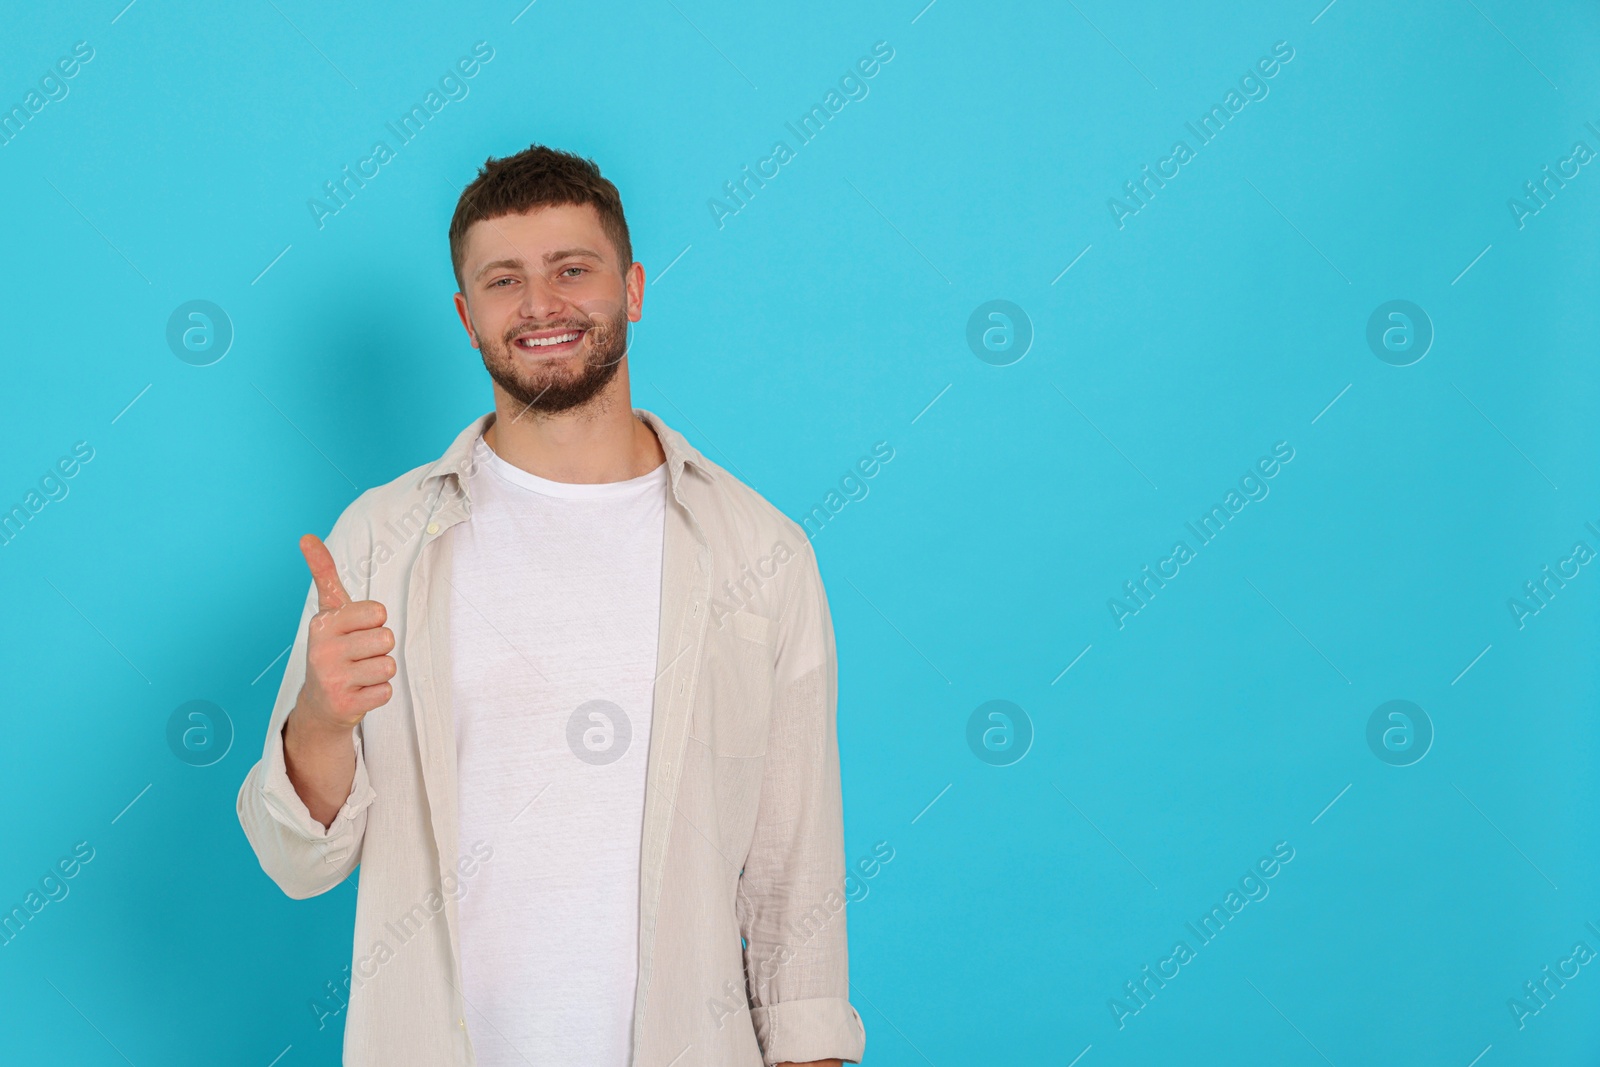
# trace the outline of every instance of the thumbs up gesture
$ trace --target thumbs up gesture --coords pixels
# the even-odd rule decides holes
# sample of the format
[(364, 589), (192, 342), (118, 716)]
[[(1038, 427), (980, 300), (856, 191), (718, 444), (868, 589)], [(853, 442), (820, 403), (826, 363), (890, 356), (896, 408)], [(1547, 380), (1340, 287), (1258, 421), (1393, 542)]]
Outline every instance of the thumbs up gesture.
[(308, 726), (317, 732), (348, 733), (369, 712), (386, 704), (393, 694), (390, 680), (396, 675), (397, 661), (389, 653), (395, 648), (395, 633), (384, 625), (387, 617), (384, 605), (376, 600), (353, 601), (340, 582), (332, 556), (324, 543), (314, 534), (306, 534), (299, 543), (317, 588), (319, 609), (309, 622), (305, 680), (294, 713), (306, 717), (298, 726)]

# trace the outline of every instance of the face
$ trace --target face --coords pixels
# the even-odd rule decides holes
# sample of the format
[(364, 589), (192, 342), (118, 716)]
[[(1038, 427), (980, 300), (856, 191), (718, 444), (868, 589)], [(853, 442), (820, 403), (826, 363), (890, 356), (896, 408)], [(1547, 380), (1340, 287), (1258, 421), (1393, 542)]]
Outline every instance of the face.
[(467, 231), (462, 276), (463, 291), (454, 297), (458, 312), (495, 385), (511, 399), (521, 415), (554, 414), (582, 406), (600, 394), (615, 379), (626, 356), (627, 323), (641, 318), (643, 267), (637, 263), (622, 265), (592, 205), (556, 205), (476, 222)]

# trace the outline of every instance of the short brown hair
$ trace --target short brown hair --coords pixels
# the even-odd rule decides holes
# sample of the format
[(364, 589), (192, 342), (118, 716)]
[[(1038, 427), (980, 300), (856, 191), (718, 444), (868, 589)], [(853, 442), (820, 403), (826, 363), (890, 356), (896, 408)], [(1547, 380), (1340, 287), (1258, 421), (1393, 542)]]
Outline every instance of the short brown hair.
[(620, 269), (625, 272), (633, 262), (630, 238), (619, 193), (614, 184), (602, 176), (594, 161), (568, 152), (534, 144), (512, 156), (487, 159), (474, 180), (462, 192), (450, 224), (449, 241), (453, 268), (459, 289), (464, 293), (463, 274), (466, 232), (473, 223), (546, 206), (565, 204), (594, 206), (603, 230), (620, 256)]

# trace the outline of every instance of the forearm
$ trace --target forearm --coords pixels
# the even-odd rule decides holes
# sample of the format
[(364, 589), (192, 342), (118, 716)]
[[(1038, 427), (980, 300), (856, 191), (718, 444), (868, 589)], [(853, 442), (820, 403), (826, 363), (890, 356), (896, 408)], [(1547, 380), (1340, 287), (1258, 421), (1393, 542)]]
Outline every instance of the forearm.
[(282, 727), (271, 733), (262, 759), (253, 767), (241, 785), (237, 805), (240, 823), (264, 870), (290, 898), (303, 899), (325, 892), (344, 881), (359, 863), (366, 822), (366, 811), (375, 797), (353, 736), (346, 740), (356, 760), (354, 776), (348, 795), (327, 824), (317, 820), (289, 777)]
[(354, 783), (356, 763), (352, 728), (333, 728), (311, 725), (298, 704), (286, 719), (283, 734), (283, 748), (287, 774), (298, 795), (313, 818), (325, 828), (330, 826), (349, 797)]

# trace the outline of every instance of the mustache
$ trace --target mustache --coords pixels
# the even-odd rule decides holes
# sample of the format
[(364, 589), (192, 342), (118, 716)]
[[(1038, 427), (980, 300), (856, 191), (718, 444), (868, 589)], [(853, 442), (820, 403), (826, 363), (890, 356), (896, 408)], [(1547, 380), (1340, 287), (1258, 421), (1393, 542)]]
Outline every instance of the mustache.
[(587, 330), (592, 329), (599, 325), (595, 320), (581, 322), (557, 322), (545, 325), (522, 324), (508, 330), (504, 335), (504, 339), (509, 345), (518, 336), (523, 333), (557, 329), (580, 330)]
[[(561, 329), (586, 331), (590, 344), (597, 349), (604, 349), (610, 345), (616, 330), (612, 322), (604, 318), (596, 318), (585, 322), (561, 322), (548, 325), (536, 326), (523, 325), (509, 331), (504, 336), (504, 343), (508, 349), (514, 345), (515, 338), (524, 332)], [(599, 365), (607, 366), (620, 361), (628, 355), (627, 346), (625, 342), (622, 350), (615, 358)], [(621, 331), (626, 338), (628, 322), (624, 320)]]

